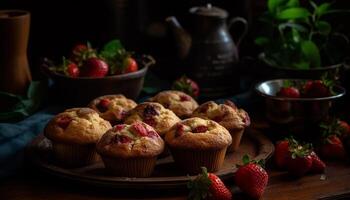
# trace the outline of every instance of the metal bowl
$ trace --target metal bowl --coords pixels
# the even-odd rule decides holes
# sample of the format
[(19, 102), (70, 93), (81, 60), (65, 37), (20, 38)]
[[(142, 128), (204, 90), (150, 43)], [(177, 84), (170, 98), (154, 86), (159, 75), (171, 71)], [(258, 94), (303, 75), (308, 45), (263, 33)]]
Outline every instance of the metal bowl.
[(292, 98), (280, 97), (275, 94), (283, 87), (284, 81), (289, 81), (294, 83), (297, 85), (301, 85), (307, 81), (309, 81), (305, 79), (277, 79), (273, 80), (270, 80), (259, 83), (255, 87), (255, 91), (265, 99), (266, 111), (266, 116), (268, 120), (274, 123), (281, 124), (297, 124), (302, 126), (309, 123), (313, 123), (318, 122), (328, 116), (331, 109), (334, 101), (340, 97), (344, 96), (345, 92), (344, 88), (338, 85), (333, 88), (335, 94), (331, 96), (324, 97), (318, 98)]

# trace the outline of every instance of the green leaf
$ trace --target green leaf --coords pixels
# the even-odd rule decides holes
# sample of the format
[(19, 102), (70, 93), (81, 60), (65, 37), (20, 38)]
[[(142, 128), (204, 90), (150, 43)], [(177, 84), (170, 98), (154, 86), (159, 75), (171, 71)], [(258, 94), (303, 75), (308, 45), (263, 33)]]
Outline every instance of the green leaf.
[(268, 9), (270, 13), (275, 14), (278, 7), (283, 4), (287, 2), (287, 0), (268, 0)]
[(245, 165), (249, 163), (250, 161), (250, 159), (248, 155), (246, 154), (245, 154), (242, 159), (243, 163), (243, 165)]
[(295, 7), (297, 8), (289, 8), (284, 10), (277, 15), (277, 18), (283, 20), (300, 19), (306, 18), (312, 14), (307, 10), (307, 9), (299, 7)]
[(266, 37), (262, 36), (258, 37), (255, 39), (255, 44), (261, 46), (267, 45), (270, 41), (270, 39)]
[(288, 6), (289, 8), (292, 7), (298, 7), (300, 4), (299, 0), (289, 0), (287, 4), (287, 8)]
[(324, 21), (317, 21), (315, 25), (319, 32), (323, 35), (328, 35), (331, 31), (331, 26), (328, 22)]
[(107, 55), (109, 56), (117, 54), (120, 50), (124, 49), (124, 48), (119, 40), (113, 40), (104, 45), (103, 50), (102, 48), (101, 54)]
[(324, 3), (322, 4), (316, 8), (316, 15), (320, 17), (321, 16), (325, 14), (329, 9), (331, 5), (331, 3)]
[(310, 62), (311, 67), (320, 67), (321, 63), (320, 53), (318, 48), (314, 42), (310, 41), (304, 41), (303, 43), (302, 41), (301, 47), (303, 55), (307, 58)]
[(287, 23), (283, 23), (279, 24), (278, 28), (282, 31), (287, 28), (292, 28), (298, 30), (296, 31), (305, 32), (308, 30), (302, 25), (290, 22), (285, 22)]
[(316, 10), (318, 8), (317, 4), (313, 1), (309, 1), (309, 2), (314, 9)]

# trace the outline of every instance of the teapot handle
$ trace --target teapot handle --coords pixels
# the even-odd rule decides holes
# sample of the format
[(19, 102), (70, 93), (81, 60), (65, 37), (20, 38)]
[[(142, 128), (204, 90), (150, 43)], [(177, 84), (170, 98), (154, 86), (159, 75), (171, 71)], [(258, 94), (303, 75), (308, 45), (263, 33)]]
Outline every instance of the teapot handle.
[(237, 47), (239, 46), (242, 39), (244, 38), (248, 31), (248, 24), (247, 20), (241, 17), (236, 17), (232, 18), (229, 22), (228, 27), (230, 29), (235, 23), (240, 22), (244, 25), (244, 29), (243, 32), (237, 41), (236, 45)]

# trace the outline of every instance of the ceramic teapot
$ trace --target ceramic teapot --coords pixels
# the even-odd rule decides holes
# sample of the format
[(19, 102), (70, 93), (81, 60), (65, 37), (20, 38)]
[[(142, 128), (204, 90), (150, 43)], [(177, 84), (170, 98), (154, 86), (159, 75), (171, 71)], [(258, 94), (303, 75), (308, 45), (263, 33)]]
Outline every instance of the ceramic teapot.
[[(185, 73), (199, 83), (201, 90), (201, 94), (205, 97), (218, 97), (227, 95), (231, 93), (234, 87), (238, 87), (239, 81), (235, 70), (239, 59), (237, 47), (247, 31), (247, 22), (245, 19), (238, 17), (231, 19), (227, 24), (228, 13), (226, 10), (209, 5), (202, 7), (192, 7), (189, 11), (192, 21), (191, 29), (189, 32), (185, 30), (174, 16), (168, 17), (166, 20), (175, 38), (178, 50), (179, 58), (185, 61), (186, 65)], [(229, 30), (235, 22), (241, 22), (244, 26), (244, 30), (236, 45), (231, 36)]]

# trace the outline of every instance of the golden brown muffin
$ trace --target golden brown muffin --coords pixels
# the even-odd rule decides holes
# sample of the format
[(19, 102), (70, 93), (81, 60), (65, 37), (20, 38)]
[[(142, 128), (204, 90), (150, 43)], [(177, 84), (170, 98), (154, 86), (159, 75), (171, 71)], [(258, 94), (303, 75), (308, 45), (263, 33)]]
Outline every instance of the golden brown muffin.
[(149, 99), (149, 101), (161, 103), (165, 108), (172, 110), (177, 116), (181, 118), (185, 118), (191, 116), (192, 112), (198, 107), (198, 103), (190, 96), (183, 92), (174, 90), (170, 90), (166, 91), (163, 91), (159, 93), (155, 96)]
[(95, 144), (108, 129), (112, 128), (109, 122), (99, 117), (97, 112), (89, 108), (71, 108), (57, 115), (45, 126), (44, 135), (52, 141), (53, 151), (57, 160), (62, 164), (70, 166), (75, 166), (88, 164), (96, 160)]
[(160, 136), (162, 136), (175, 124), (180, 121), (181, 121), (171, 110), (164, 108), (161, 104), (154, 102), (146, 102), (140, 104), (130, 111), (124, 121), (125, 124), (131, 124), (137, 121), (142, 121), (149, 125), (153, 127)]
[(121, 122), (126, 115), (127, 112), (137, 106), (137, 104), (132, 100), (125, 97), (124, 95), (119, 94), (117, 95), (107, 95), (99, 97), (93, 100), (89, 103), (89, 107), (97, 111), (102, 118), (114, 124)]
[(114, 174), (119, 176), (136, 177), (145, 177), (150, 176), (153, 171), (156, 161), (157, 156), (164, 150), (164, 142), (155, 130), (150, 126), (142, 122), (136, 122), (130, 125), (122, 124), (115, 126), (104, 134), (97, 144), (97, 151), (101, 156), (105, 164), (106, 168)]
[(242, 109), (238, 109), (232, 101), (226, 101), (225, 104), (217, 104), (213, 101), (209, 101), (201, 105), (193, 112), (192, 117), (200, 117), (200, 118), (213, 120), (217, 122), (231, 132), (232, 140), (232, 144), (227, 151), (231, 152), (237, 150), (239, 146), (243, 133), (246, 127), (250, 125), (250, 119), (247, 113)]
[(231, 136), (227, 129), (226, 129), (219, 124), (211, 120), (207, 120), (195, 117), (184, 120), (176, 124), (166, 133), (165, 138), (166, 144), (168, 145), (176, 163), (188, 173), (199, 173), (201, 170), (201, 166), (205, 166), (211, 172), (219, 170), (224, 160), (227, 147), (231, 144), (232, 140)]

